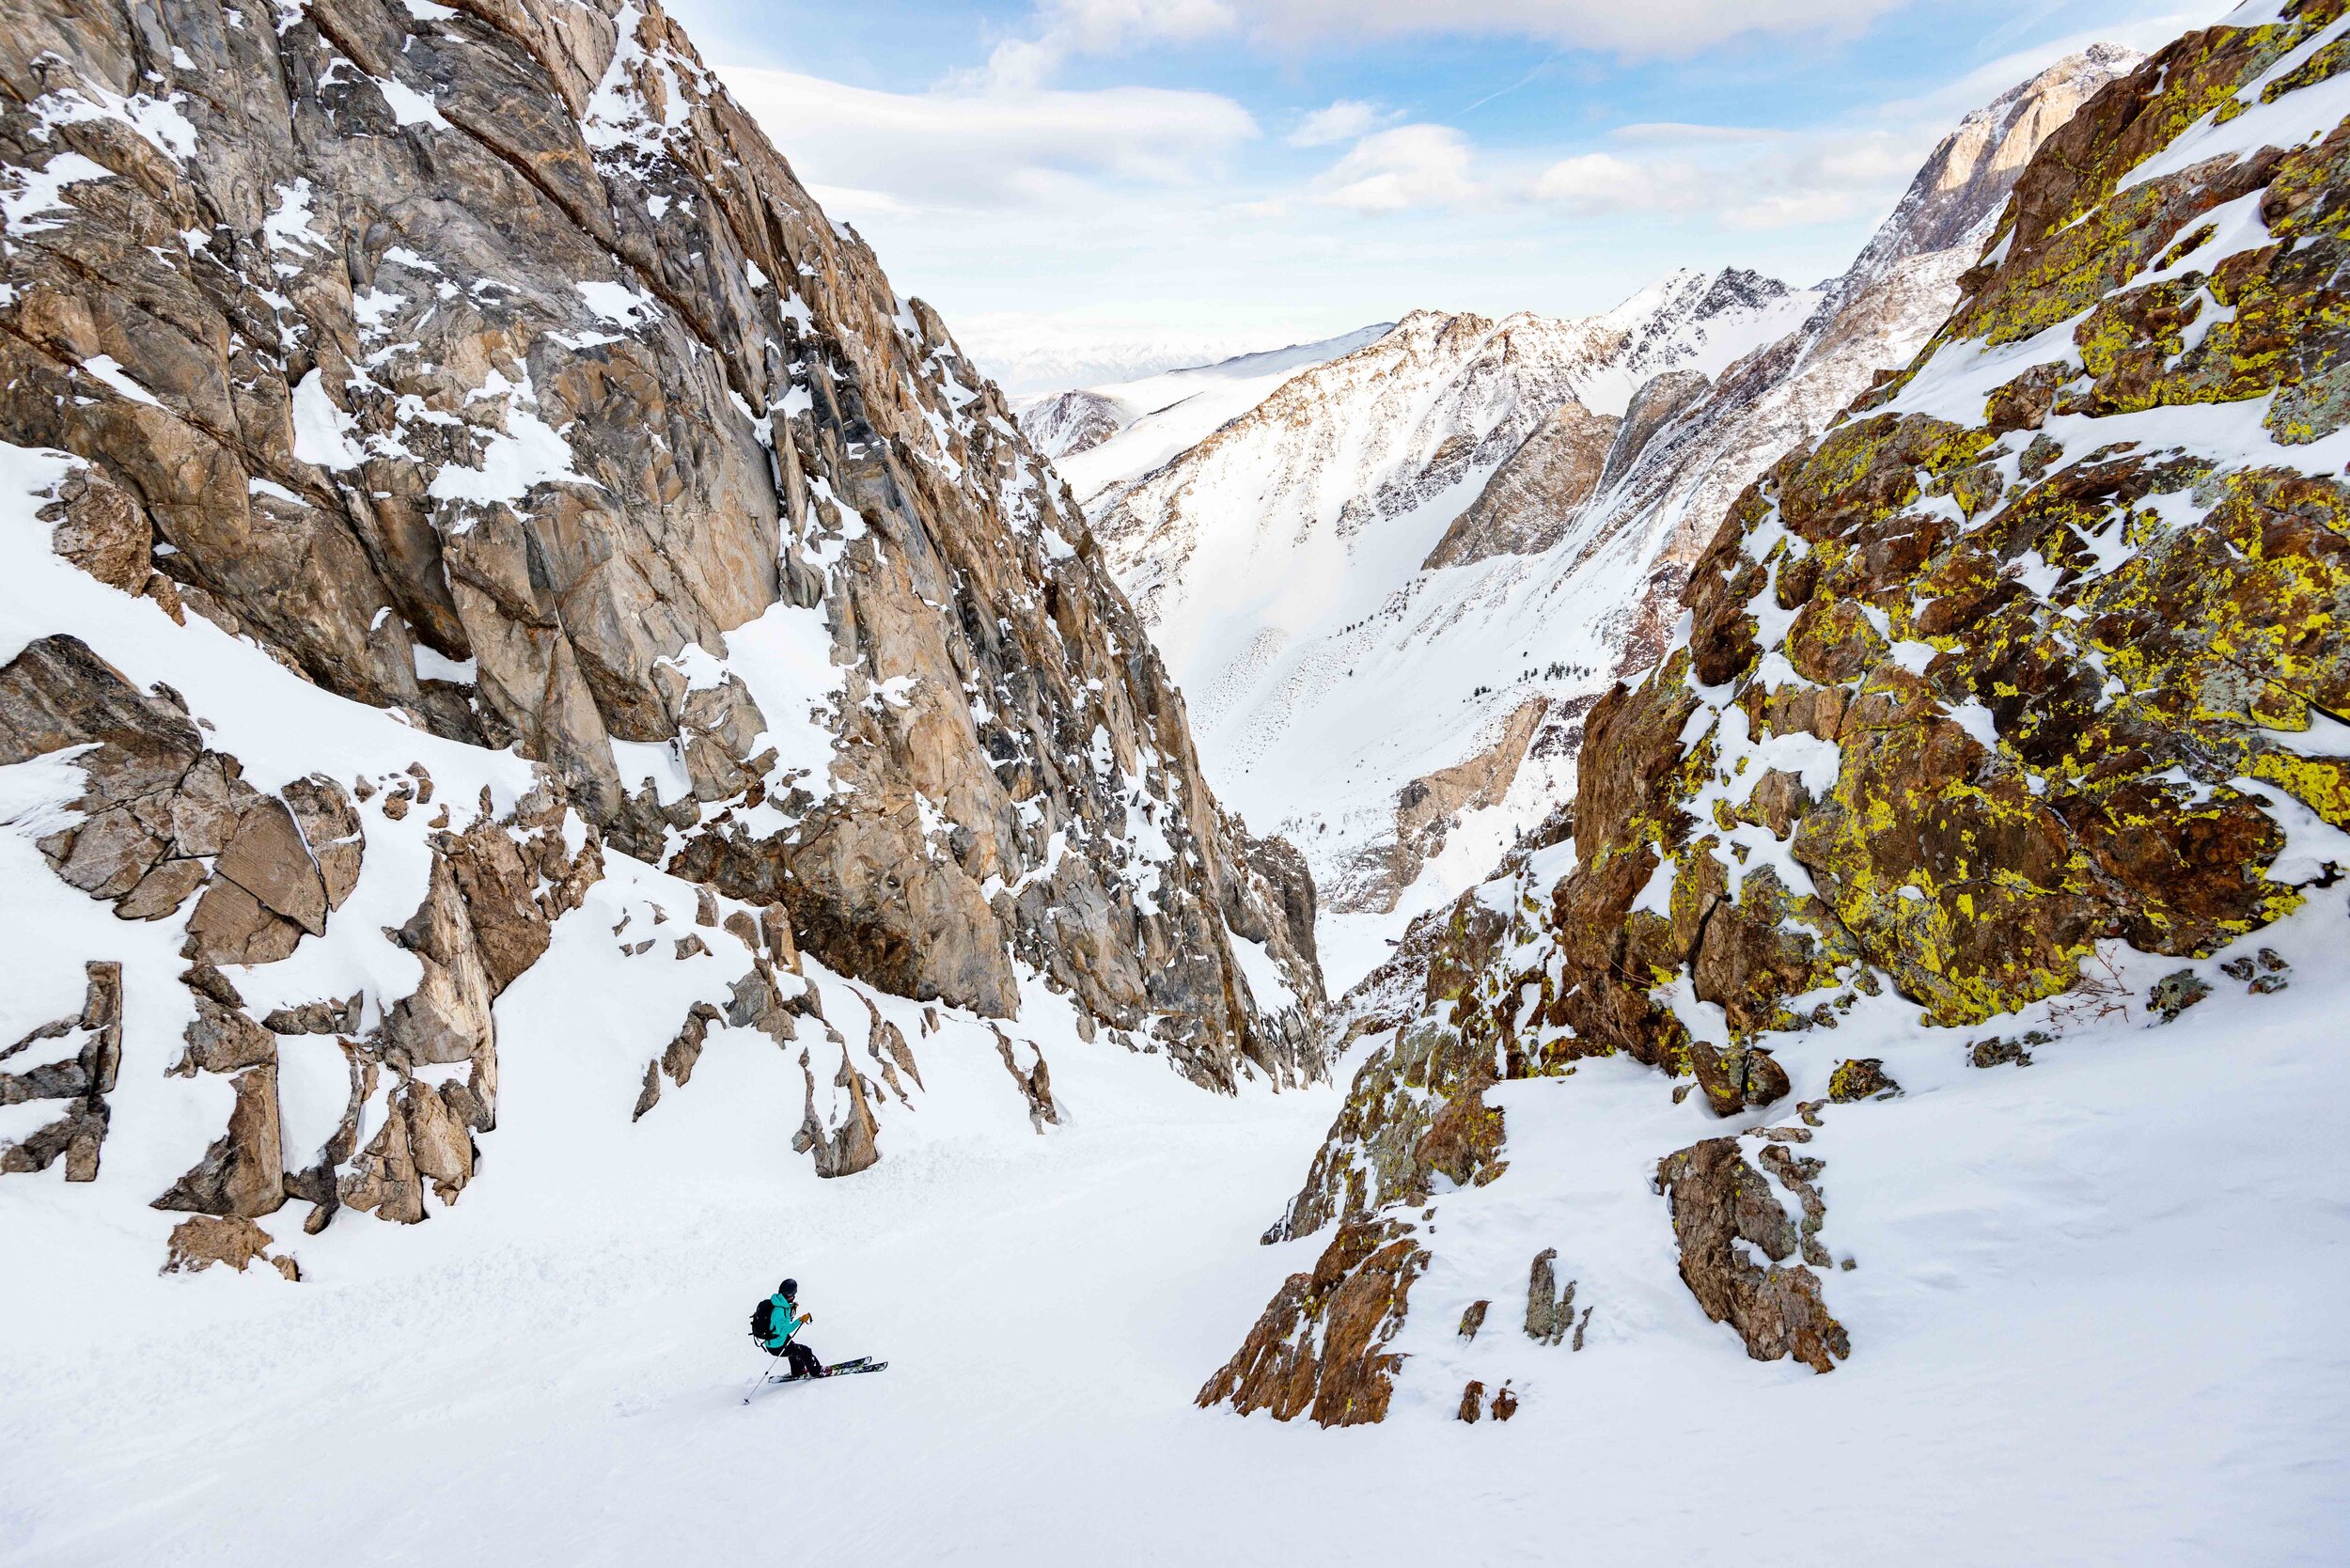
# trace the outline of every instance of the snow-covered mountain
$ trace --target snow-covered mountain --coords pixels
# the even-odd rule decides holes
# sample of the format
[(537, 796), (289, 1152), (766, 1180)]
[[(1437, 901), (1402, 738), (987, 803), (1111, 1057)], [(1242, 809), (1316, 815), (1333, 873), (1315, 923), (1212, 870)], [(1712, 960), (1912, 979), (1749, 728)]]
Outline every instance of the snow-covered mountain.
[(2060, 60), (1965, 118), (1935, 148), (1893, 210), (1843, 274), (1825, 285), (1820, 315), (1829, 319), (1891, 271), (1915, 258), (1979, 244), (2036, 148), (2107, 83), (2134, 70), (2142, 58), (2135, 50), (2100, 42)]
[[(1822, 285), (1815, 313), (1801, 327), (1689, 398), (1622, 459), (1590, 512), (1592, 528), (1641, 534), (1663, 569), (1652, 594), (1670, 599), (1686, 566), (1710, 539), (1737, 493), (1780, 453), (1815, 434), (1876, 376), (1906, 362), (1939, 325), (1956, 297), (1959, 276), (1979, 259), (1983, 241), (2035, 149), (2107, 83), (2135, 68), (2139, 55), (2102, 43), (2062, 59), (1965, 118), (1930, 154), (1900, 201), (1846, 272)], [(1637, 644), (1620, 664), (1629, 669), (1653, 660), (1653, 644)]]
[(1131, 411), (1112, 399), (1088, 389), (1074, 389), (1044, 397), (1017, 410), (1017, 418), (1023, 432), (1042, 455), (1058, 463), (1113, 438), (1134, 417)]
[[(1220, 783), (1282, 821), (1313, 865), (1326, 911), (1387, 909), (1459, 811), (1492, 805), (1514, 776), (1544, 707), (1490, 702), (1496, 669), (1514, 682), (1580, 681), (1600, 659), (1559, 625), (1538, 661), (1522, 625), (1506, 616), (1463, 617), (1457, 587), (1420, 568), (1495, 469), (1569, 401), (1613, 417), (1660, 373), (1713, 373), (1802, 323), (1815, 298), (1753, 273), (1676, 274), (1604, 315), (1567, 321), (1524, 314), (1498, 320), (1418, 311), (1370, 345), (1289, 378), (1268, 396), (1163, 465), (1116, 477), (1094, 471), (1093, 529), (1185, 692)], [(1103, 468), (1120, 454), (1108, 443), (1085, 456)], [(1499, 845), (1486, 840), (1470, 853), (1488, 860)]]
[(2060, 63), (1970, 116), (1942, 142), (1852, 270), (1813, 290), (1795, 291), (1749, 274), (1676, 274), (1606, 316), (1572, 322), (1413, 316), (1384, 341), (1298, 378), (1197, 447), (1089, 504), (1099, 539), (1189, 698), (1217, 790), (1302, 846), (1318, 881), (1338, 973), (1377, 958), (1399, 916), (1447, 901), (1552, 808), (1571, 784), (1581, 713), (1616, 675), (1652, 663), (1670, 628), (1686, 566), (1745, 483), (1931, 336), (2016, 176), (2041, 139), (2132, 55), (2102, 48)]
[(1097, 505), (1105, 491), (1154, 468), (1259, 402), (1295, 373), (1354, 352), (1391, 331), (1393, 323), (1379, 323), (1330, 338), (1243, 354), (1207, 365), (1180, 368), (1129, 380), (1080, 388), (1018, 404), (1023, 430), (1057, 464), (1081, 504)]

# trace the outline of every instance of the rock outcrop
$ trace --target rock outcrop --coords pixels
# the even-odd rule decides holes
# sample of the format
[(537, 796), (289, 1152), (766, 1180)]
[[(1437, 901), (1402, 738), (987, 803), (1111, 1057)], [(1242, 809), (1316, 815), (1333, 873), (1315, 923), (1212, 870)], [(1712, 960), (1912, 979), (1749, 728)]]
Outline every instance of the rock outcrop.
[[(1850, 1354), (1849, 1336), (1825, 1309), (1817, 1276), (1801, 1263), (1781, 1267), (1796, 1252), (1796, 1232), (1764, 1178), (1742, 1158), (1735, 1139), (1708, 1139), (1668, 1156), (1658, 1165), (1657, 1183), (1668, 1200), (1682, 1278), (1710, 1319), (1735, 1327), (1755, 1360), (1792, 1357), (1823, 1373)], [(1759, 1250), (1768, 1262), (1758, 1265), (1738, 1244)]]
[(1507, 715), (1491, 744), (1458, 762), (1405, 784), (1395, 800), (1393, 836), (1355, 852), (1335, 873), (1324, 894), (1331, 909), (1342, 912), (1392, 911), (1403, 890), (1412, 885), (1428, 860), (1441, 851), (1463, 813), (1497, 807), (1504, 799), (1551, 709), (1546, 700), (1536, 696)]
[(84, 1184), (96, 1180), (111, 1113), (107, 1096), (115, 1090), (120, 1068), (123, 1000), (120, 964), (109, 961), (87, 964), (86, 1000), (78, 1013), (39, 1026), (0, 1052), (0, 1105), (16, 1105), (33, 1102), (57, 1102), (58, 1115), (21, 1139), (0, 1143), (0, 1174), (38, 1172), (63, 1159), (65, 1181)]
[[(1570, 1095), (1577, 1062), (1615, 1055), (1650, 1066), (1727, 1119), (1791, 1101), (1802, 1125), (1759, 1128), (1762, 1171), (1725, 1136), (1661, 1155), (1658, 1176), (1690, 1294), (1760, 1357), (1791, 1356), (1823, 1372), (1854, 1353), (1811, 1267), (1827, 1263), (1819, 1159), (1799, 1152), (1823, 1117), (1893, 1115), (1883, 1061), (1825, 1058), (1800, 1087), (1773, 1053), (1861, 1008), (1905, 1002), (1925, 1028), (1961, 1028), (2077, 993), (2110, 1011), (2107, 953), (2202, 958), (2284, 916), (2345, 870), (2288, 850), (2295, 820), (2350, 826), (2350, 775), (2329, 716), (2350, 711), (2350, 496), (2324, 443), (2350, 418), (2340, 344), (2350, 156), (2340, 0), (2308, 0), (2183, 38), (2096, 94), (2032, 156), (1950, 315), (1918, 358), (1748, 486), (1689, 572), (1684, 631), (1637, 687), (1619, 684), (1591, 710), (1572, 817), (1574, 854), (1533, 853), (1417, 933), (1397, 966), (1336, 1023), (1383, 1034), (1276, 1236), (1396, 1224), (1437, 1186), (1505, 1180), (1520, 1159), (1486, 1093), (1499, 1081), (1546, 1079)], [(1360, 1250), (1333, 1239), (1314, 1299), (1336, 1299)], [(1962, 1046), (1980, 1066), (2030, 1057), (1997, 1038)]]
[[(1456, 518), (1423, 563), (1426, 570), (1463, 565), (1497, 554), (1536, 555), (1555, 543), (1599, 486), (1603, 471), (1623, 418), (1593, 413), (1572, 400), (1556, 408), (1490, 477), (1475, 501)], [(1685, 370), (1658, 378), (1662, 382), (1699, 374)]]
[(1385, 1349), (1408, 1313), (1410, 1289), (1428, 1260), (1407, 1223), (1345, 1225), (1313, 1271), (1290, 1277), (1235, 1356), (1202, 1388), (1196, 1402), (1203, 1407), (1227, 1402), (1243, 1414), (1263, 1408), (1283, 1421), (1305, 1412), (1324, 1426), (1376, 1423), (1386, 1412), (1400, 1358)]
[[(756, 1027), (789, 1009), (799, 949), (870, 986), (1010, 1018), (1032, 983), (1065, 995), (1088, 1027), (1151, 1047), (1202, 1087), (1318, 1076), (1312, 887), (1298, 855), (1224, 813), (1201, 780), (1183, 704), (1061, 485), (928, 306), (898, 297), (862, 240), (828, 220), (659, 7), (637, 0), (459, 8), (323, 0), (256, 16), (227, 5), (25, 15), (0, 35), (0, 505), (134, 614), (86, 632), (11, 600), (9, 624), (51, 625), (0, 663), (0, 764), (64, 765), (82, 778), (39, 842), (63, 882), (179, 937), (191, 1002), (183, 1070), (230, 1080), (228, 1130), (157, 1202), (215, 1217), (257, 1217), (293, 1199), (413, 1221), (462, 1190), (497, 1116), (496, 1004), (618, 855), (700, 885), (700, 925), (658, 938), (676, 962), (725, 952), (733, 978), (770, 975)], [(351, 1110), (322, 1148), (283, 1146), (277, 1041), (316, 1033), (349, 1064)], [(200, 704), (122, 674), (160, 648), (217, 649), (216, 628), (274, 660), (259, 691)], [(270, 729), (271, 692), (299, 691), (367, 714), (368, 747), (437, 737), (436, 761), (360, 769), (341, 753)], [(94, 1168), (106, 1104), (95, 1058), (63, 1123), (7, 1151), (11, 1168)], [(268, 967), (321, 944), (376, 980), (359, 996), (281, 997)], [(870, 1165), (871, 1119), (810, 1114), (836, 1171)], [(356, 930), (345, 906), (389, 878), (410, 890)], [(845, 1052), (820, 1075), (852, 1100), (881, 1094)], [(682, 1085), (694, 1054), (681, 1043), (656, 1065)], [(258, 974), (267, 1026), (238, 994)]]

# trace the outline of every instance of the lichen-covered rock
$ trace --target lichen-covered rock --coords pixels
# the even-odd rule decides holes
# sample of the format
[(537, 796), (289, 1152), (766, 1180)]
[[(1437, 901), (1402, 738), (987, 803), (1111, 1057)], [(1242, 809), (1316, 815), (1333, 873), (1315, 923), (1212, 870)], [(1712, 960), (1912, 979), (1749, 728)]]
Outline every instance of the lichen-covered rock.
[(1304, 1413), (1324, 1427), (1364, 1424), (1384, 1419), (1400, 1358), (1384, 1348), (1400, 1329), (1408, 1312), (1410, 1289), (1427, 1262), (1427, 1251), (1413, 1240), (1408, 1227), (1384, 1222), (1343, 1225), (1312, 1272), (1290, 1276), (1234, 1357), (1202, 1388), (1196, 1402), (1203, 1407), (1228, 1402), (1243, 1415), (1263, 1408), (1283, 1421)]
[(1885, 1071), (1881, 1058), (1846, 1059), (1830, 1074), (1829, 1098), (1836, 1103), (1851, 1103), (1901, 1094), (1900, 1085)]
[(1539, 1344), (1553, 1345), (1562, 1343), (1574, 1321), (1574, 1301), (1577, 1282), (1570, 1278), (1562, 1293), (1558, 1287), (1554, 1265), (1558, 1254), (1556, 1248), (1546, 1248), (1535, 1257), (1530, 1268), (1524, 1328), (1527, 1337)]
[(2212, 987), (2191, 969), (2181, 969), (2162, 978), (2150, 989), (2148, 1008), (2165, 1023), (2173, 1022), (2188, 1009), (2206, 999), (2212, 993)]

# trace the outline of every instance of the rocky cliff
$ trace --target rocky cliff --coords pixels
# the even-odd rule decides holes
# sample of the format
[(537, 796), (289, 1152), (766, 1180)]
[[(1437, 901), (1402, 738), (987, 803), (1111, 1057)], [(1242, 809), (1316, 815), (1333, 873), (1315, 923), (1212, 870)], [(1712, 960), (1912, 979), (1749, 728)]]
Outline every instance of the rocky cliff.
[[(1592, 708), (1573, 809), (1407, 946), (1350, 1004), (1349, 1029), (1376, 1041), (1307, 1181), (1267, 1240), (1331, 1232), (1317, 1265), (1292, 1277), (1200, 1399), (1339, 1424), (1381, 1419), (1414, 1354), (1434, 1356), (1464, 1297), (1528, 1278), (1528, 1343), (1490, 1353), (1495, 1370), (1538, 1378), (1576, 1300), (1641, 1332), (1697, 1309), (1760, 1359), (1791, 1357), (1824, 1372), (1870, 1348), (1837, 1317), (1838, 1278), (1858, 1263), (1839, 1235), (1825, 1170), (1872, 1148), (1880, 1174), (1906, 1158), (1926, 1186), (1972, 1179), (1963, 1127), (1982, 1127), (1987, 1078), (2095, 1039), (2113, 1054), (2197, 1006), (2255, 1011), (2288, 982), (2293, 956), (2340, 952), (2350, 811), (2350, 539), (2342, 274), (2350, 258), (2350, 44), (2339, 0), (2289, 0), (2186, 36), (2096, 94), (2031, 157), (1950, 316), (1913, 363), (1748, 485), (1693, 568), (1662, 664)], [(1662, 1251), (1688, 1293), (1677, 1309), (1635, 1278)], [(1936, 1092), (1897, 1111), (1905, 1079)]]
[[(158, 1202), (206, 1215), (255, 1216), (294, 1198), (418, 1218), (422, 1178), (453, 1199), (496, 1116), (496, 997), (544, 954), (587, 888), (624, 863), (687, 889), (683, 928), (630, 930), (577, 983), (621, 986), (649, 949), (708, 977), (645, 1084), (682, 1083), (712, 1027), (792, 1037), (791, 1013), (821, 1013), (803, 966), (995, 1019), (1058, 993), (1086, 1032), (1165, 1055), (1201, 1086), (1315, 1076), (1314, 893), (1297, 855), (1222, 812), (1200, 779), (1182, 702), (1056, 478), (927, 306), (899, 298), (855, 233), (828, 221), (658, 7), (631, 0), (18, 8), (0, 41), (0, 445), (10, 551), (0, 660), (0, 755), (10, 828), (120, 924), (91, 928), (27, 890), (6, 913), (26, 968), (0, 1087), (58, 1113), (8, 1137), (0, 1166), (97, 1172), (123, 1028), (186, 1035), (182, 1072), (235, 1087), (225, 1135)], [(876, 1022), (870, 1062), (811, 1067), (802, 1148), (845, 1170), (871, 1161), (870, 1102), (898, 1081)], [(318, 1148), (280, 1146), (280, 1046), (305, 1034), (339, 1041), (352, 1112)], [(88, 997), (70, 1017), (32, 1017), (84, 980)], [(1004, 1059), (1049, 1109), (1042, 1068)]]

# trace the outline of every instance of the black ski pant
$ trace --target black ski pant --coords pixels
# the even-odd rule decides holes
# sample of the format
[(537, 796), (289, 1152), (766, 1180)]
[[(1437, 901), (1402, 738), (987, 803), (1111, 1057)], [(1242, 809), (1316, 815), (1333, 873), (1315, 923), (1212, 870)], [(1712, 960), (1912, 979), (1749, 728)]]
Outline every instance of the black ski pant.
[(822, 1370), (822, 1363), (813, 1351), (806, 1345), (795, 1341), (786, 1344), (778, 1354), (787, 1359), (789, 1375), (796, 1377), (808, 1377), (820, 1375)]

